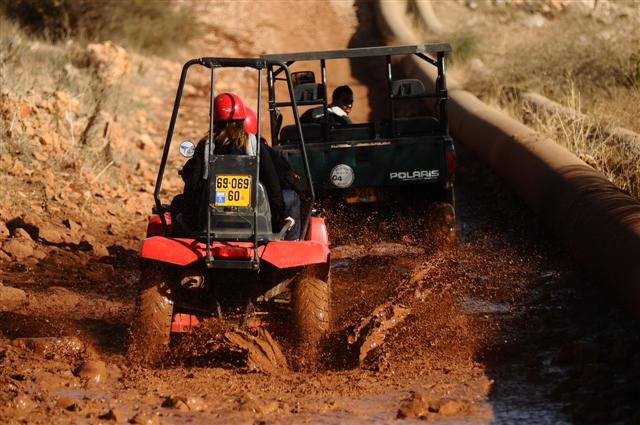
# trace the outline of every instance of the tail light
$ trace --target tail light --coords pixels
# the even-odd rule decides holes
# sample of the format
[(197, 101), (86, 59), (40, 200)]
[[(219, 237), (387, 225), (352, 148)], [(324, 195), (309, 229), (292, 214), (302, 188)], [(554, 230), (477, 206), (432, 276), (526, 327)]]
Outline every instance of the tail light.
[(452, 178), (455, 174), (456, 170), (456, 158), (455, 151), (450, 150), (452, 151), (447, 151), (447, 176)]
[(213, 248), (213, 253), (214, 257), (218, 258), (237, 259), (244, 259), (251, 258), (251, 249), (249, 248), (230, 246), (222, 246)]

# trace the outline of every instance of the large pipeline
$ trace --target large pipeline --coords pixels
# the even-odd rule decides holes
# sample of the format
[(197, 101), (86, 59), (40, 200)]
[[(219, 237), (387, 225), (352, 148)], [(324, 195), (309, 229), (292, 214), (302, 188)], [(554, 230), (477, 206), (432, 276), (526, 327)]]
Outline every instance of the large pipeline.
[[(640, 203), (614, 185), (603, 175), (551, 140), (542, 137), (530, 128), (483, 103), (471, 93), (463, 90), (453, 81), (449, 80), (449, 123), (452, 136), (472, 151), (508, 183), (511, 187), (537, 214), (542, 217), (565, 244), (571, 255), (600, 282), (616, 292), (621, 302), (636, 318), (640, 318)], [(417, 40), (409, 15), (406, 2), (378, 0), (377, 5), (377, 16), (380, 28), (391, 44), (417, 44), (425, 40)], [(431, 66), (409, 56), (402, 63), (406, 74), (418, 78), (435, 88), (435, 73)]]

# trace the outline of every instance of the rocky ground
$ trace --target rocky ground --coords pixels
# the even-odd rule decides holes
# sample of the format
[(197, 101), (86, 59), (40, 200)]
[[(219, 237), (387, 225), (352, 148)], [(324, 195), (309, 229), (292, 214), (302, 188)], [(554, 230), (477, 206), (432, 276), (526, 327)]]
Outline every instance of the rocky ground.
[[(205, 336), (195, 345), (179, 345), (163, 369), (145, 368), (125, 357), (138, 283), (137, 251), (152, 203), (152, 190), (180, 63), (140, 56), (105, 43), (82, 50), (77, 72), (91, 74), (111, 96), (126, 96), (99, 107), (82, 97), (59, 90), (36, 93), (2, 91), (0, 106), (5, 122), (0, 161), (4, 190), (0, 215), (0, 418), (4, 423), (373, 423), (432, 421), (436, 423), (639, 423), (640, 342), (637, 323), (626, 316), (571, 260), (544, 227), (496, 177), (459, 146), (460, 168), (458, 183), (458, 243), (448, 244), (429, 236), (424, 208), (393, 204), (376, 208), (325, 208), (333, 246), (333, 328), (323, 347), (324, 361), (313, 368), (258, 372), (178, 347), (206, 348)], [(377, 43), (373, 11), (369, 3), (259, 2), (254, 9), (238, 3), (198, 4), (207, 35), (179, 55), (249, 55), (264, 51), (324, 49)], [(356, 93), (355, 122), (377, 113), (371, 77), (346, 63), (334, 69), (336, 81), (350, 84)], [(198, 104), (204, 90), (202, 78), (188, 88), (181, 137), (202, 131), (197, 119), (207, 114)], [(229, 75), (220, 80), (223, 88), (252, 85), (246, 76)], [(181, 189), (177, 175), (170, 175), (164, 198)], [(293, 355), (290, 341), (273, 331), (287, 356)], [(237, 89), (247, 100), (256, 96), (247, 89)], [(279, 20), (283, 9), (297, 19)], [(255, 27), (242, 26), (257, 16)]]

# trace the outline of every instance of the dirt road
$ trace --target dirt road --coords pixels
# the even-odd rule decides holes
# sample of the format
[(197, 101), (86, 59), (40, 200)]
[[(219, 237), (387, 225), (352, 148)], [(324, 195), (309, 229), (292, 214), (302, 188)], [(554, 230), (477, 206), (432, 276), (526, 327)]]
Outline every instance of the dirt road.
[[(460, 169), (457, 185), (458, 243), (448, 244), (433, 239), (427, 229), (425, 208), (396, 205), (325, 210), (333, 245), (333, 331), (323, 347), (324, 361), (316, 367), (257, 373), (202, 352), (214, 343), (204, 335), (196, 344), (178, 346), (164, 369), (148, 369), (127, 361), (128, 327), (133, 317), (138, 274), (137, 248), (144, 231), (143, 216), (132, 214), (106, 195), (103, 202), (114, 212), (81, 223), (69, 222), (66, 231), (92, 235), (108, 247), (108, 255), (98, 255), (81, 239), (56, 242), (36, 216), (12, 224), (9, 230), (25, 229), (45, 258), (2, 263), (2, 284), (26, 291), (0, 311), (0, 420), (4, 423), (323, 423), (414, 423), (425, 420), (441, 423), (567, 423), (576, 422), (627, 423), (639, 420), (640, 344), (638, 328), (579, 271), (540, 222), (497, 179), (459, 145)], [(324, 49), (376, 43), (371, 6), (363, 2), (353, 10), (347, 2), (274, 2), (257, 2), (260, 14), (239, 2), (204, 6), (203, 23), (212, 26), (202, 43), (200, 55), (214, 54), (210, 46), (225, 46), (220, 55), (246, 55), (263, 51)], [(375, 113), (376, 100), (365, 72), (345, 65), (336, 70), (340, 84), (349, 83), (356, 93), (355, 122)], [(156, 131), (166, 124), (171, 98), (168, 94), (164, 110), (157, 110)], [(288, 356), (294, 356), (288, 340), (273, 332)], [(279, 21), (283, 8), (292, 19)], [(246, 24), (259, 15), (254, 28)], [(205, 19), (224, 13), (225, 19)]]

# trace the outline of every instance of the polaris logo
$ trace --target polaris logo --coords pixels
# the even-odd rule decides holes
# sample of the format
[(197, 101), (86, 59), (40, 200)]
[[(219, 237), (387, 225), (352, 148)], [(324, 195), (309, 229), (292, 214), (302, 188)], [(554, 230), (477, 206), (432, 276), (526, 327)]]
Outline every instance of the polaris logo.
[(389, 179), (392, 180), (396, 179), (404, 181), (417, 180), (431, 180), (439, 178), (439, 170), (416, 170), (414, 171), (407, 171), (391, 172), (389, 175)]

